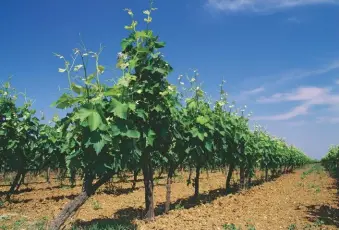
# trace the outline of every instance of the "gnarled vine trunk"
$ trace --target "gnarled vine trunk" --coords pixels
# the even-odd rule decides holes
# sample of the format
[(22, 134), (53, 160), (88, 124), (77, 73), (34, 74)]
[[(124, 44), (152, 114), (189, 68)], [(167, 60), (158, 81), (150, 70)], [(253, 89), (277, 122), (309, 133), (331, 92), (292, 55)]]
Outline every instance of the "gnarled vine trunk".
[(88, 173), (86, 173), (84, 178), (84, 182), (82, 190), (80, 194), (73, 200), (66, 204), (62, 210), (54, 219), (50, 224), (48, 228), (50, 230), (59, 230), (63, 224), (67, 221), (67, 219), (71, 217), (88, 199), (90, 197), (96, 192), (99, 187), (110, 180), (110, 179), (113, 175), (113, 173), (107, 174), (99, 178), (97, 182), (93, 184), (94, 178), (94, 176)]
[(242, 164), (240, 167), (240, 188), (243, 189), (245, 188), (245, 168)]
[(172, 179), (174, 172), (174, 167), (170, 166), (169, 169), (167, 178), (166, 191), (166, 198), (165, 209), (165, 213), (168, 213), (170, 209), (171, 197), (171, 189)]
[(249, 175), (248, 180), (248, 188), (250, 188), (252, 184), (252, 175)]
[(207, 180), (209, 180), (209, 172), (207, 168), (206, 172)]
[(132, 189), (134, 190), (136, 188), (137, 178), (139, 173), (139, 169), (137, 169), (133, 171), (133, 178)]
[(200, 167), (199, 164), (196, 168), (196, 173), (194, 186), (195, 190), (194, 194), (194, 198), (196, 201), (199, 195), (199, 189), (200, 173)]
[(46, 173), (46, 181), (49, 185), (50, 183), (50, 167), (48, 167)]
[(71, 187), (75, 187), (76, 185), (76, 170), (75, 169), (71, 169), (70, 172), (70, 179)]
[(15, 191), (19, 191), (20, 186), (25, 183), (25, 181), (24, 183), (27, 171), (25, 170), (23, 170), (21, 174), (20, 180), (16, 187)]
[(9, 201), (11, 197), (14, 193), (14, 192), (19, 190), (20, 186), (23, 181), (23, 179), (25, 176), (25, 170), (21, 168), (21, 169), (18, 170), (16, 175), (7, 194), (6, 199), (8, 201)]
[(230, 190), (230, 183), (234, 169), (235, 165), (234, 167), (234, 164), (230, 164), (227, 175), (226, 182), (226, 187), (224, 188), (227, 190), (225, 190), (227, 194)]
[(189, 166), (189, 175), (188, 180), (190, 183), (192, 176), (192, 171), (193, 171), (191, 166)]
[(158, 175), (158, 178), (159, 180), (164, 172), (164, 167), (161, 167)]
[(149, 154), (145, 153), (144, 156), (143, 173), (144, 177), (145, 195), (146, 212), (145, 219), (152, 220), (154, 220), (155, 215), (154, 208), (154, 201), (153, 190), (154, 186), (153, 179), (153, 171), (151, 161)]

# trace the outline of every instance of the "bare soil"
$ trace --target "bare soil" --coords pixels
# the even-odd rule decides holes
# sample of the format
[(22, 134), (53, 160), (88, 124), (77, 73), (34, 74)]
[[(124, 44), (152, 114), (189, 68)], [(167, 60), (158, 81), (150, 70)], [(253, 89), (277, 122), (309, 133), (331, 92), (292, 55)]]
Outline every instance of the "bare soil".
[[(115, 178), (113, 183), (102, 186), (97, 194), (89, 200), (85, 204), (67, 224), (68, 229), (74, 222), (81, 226), (86, 226), (95, 223), (118, 223), (128, 228), (136, 225), (138, 229), (223, 229), (223, 225), (232, 223), (243, 229), (250, 229), (251, 225), (257, 230), (293, 229), (293, 224), (299, 229), (339, 229), (339, 202), (336, 193), (335, 181), (322, 171), (311, 173), (305, 176), (301, 174), (309, 169), (300, 169), (292, 173), (283, 175), (276, 179), (253, 187), (248, 190), (240, 191), (225, 196), (224, 192), (225, 176), (220, 172), (209, 173), (203, 172), (201, 180), (201, 194), (199, 203), (194, 202), (191, 198), (194, 192), (194, 187), (186, 185), (187, 173), (183, 173), (176, 177), (172, 187), (172, 210), (167, 214), (163, 214), (165, 198), (165, 178), (157, 180), (154, 193), (155, 197), (157, 218), (154, 222), (143, 222), (144, 194), (143, 183), (140, 176), (135, 190), (131, 190), (132, 184), (131, 177), (122, 182)], [(47, 184), (42, 177), (28, 178), (28, 187), (23, 186), (18, 194), (14, 194), (12, 203), (0, 204), (0, 229), (43, 229), (44, 224), (55, 216), (68, 201), (78, 194), (81, 188), (80, 184), (73, 188), (66, 186), (61, 186), (57, 180), (53, 180), (51, 184)], [(9, 186), (0, 184), (0, 193), (8, 190)], [(238, 179), (236, 174), (234, 180)]]

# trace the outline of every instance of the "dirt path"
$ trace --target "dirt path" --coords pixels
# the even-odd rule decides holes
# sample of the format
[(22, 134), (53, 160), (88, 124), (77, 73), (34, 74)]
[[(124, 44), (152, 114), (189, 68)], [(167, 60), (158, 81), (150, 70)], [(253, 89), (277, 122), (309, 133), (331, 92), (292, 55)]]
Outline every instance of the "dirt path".
[[(300, 229), (308, 225), (321, 225), (321, 220), (327, 224), (322, 225), (323, 229), (339, 229), (338, 199), (336, 201), (336, 191), (334, 187), (334, 180), (330, 178), (323, 171), (310, 173), (304, 177), (301, 173), (306, 170), (299, 170), (292, 174), (285, 175), (273, 181), (254, 187), (247, 191), (233, 195), (223, 196), (223, 189), (226, 177), (221, 173), (202, 174), (201, 183), (201, 194), (202, 204), (196, 205), (190, 201), (189, 197), (193, 194), (194, 188), (186, 185), (187, 174), (177, 177), (172, 189), (173, 210), (167, 215), (162, 214), (165, 197), (165, 179), (156, 181), (155, 198), (158, 216), (155, 222), (149, 224), (139, 220), (143, 215), (144, 201), (143, 184), (141, 180), (137, 183), (137, 190), (131, 191), (131, 181), (115, 183), (111, 185), (107, 185), (100, 189), (101, 191), (87, 202), (70, 221), (69, 226), (76, 221), (86, 225), (95, 223), (104, 224), (119, 224), (127, 228), (132, 227), (132, 223), (136, 223), (139, 229), (223, 229), (223, 225), (232, 223), (245, 229), (252, 225), (258, 230), (265, 229), (287, 229), (294, 224)], [(12, 230), (16, 226), (20, 229), (37, 229), (58, 213), (65, 203), (79, 192), (80, 186), (75, 188), (61, 187), (54, 181), (51, 185), (44, 183), (31, 183), (26, 191), (14, 196), (14, 202), (0, 207), (0, 230), (3, 225)], [(0, 191), (8, 188), (0, 185)], [(311, 229), (322, 229), (319, 227)]]
[(282, 176), (275, 181), (269, 182), (253, 188), (248, 191), (216, 199), (212, 203), (195, 207), (187, 210), (176, 210), (167, 215), (158, 217), (154, 223), (139, 223), (140, 229), (210, 229), (222, 229), (223, 224), (234, 224), (243, 228), (241, 229), (249, 229), (253, 225), (257, 230), (272, 229), (284, 229), (293, 228), (293, 225), (300, 229), (312, 226), (312, 229), (339, 229), (339, 207), (334, 186), (334, 181), (323, 172), (314, 172), (305, 176), (301, 175), (304, 170), (299, 170), (296, 173)]

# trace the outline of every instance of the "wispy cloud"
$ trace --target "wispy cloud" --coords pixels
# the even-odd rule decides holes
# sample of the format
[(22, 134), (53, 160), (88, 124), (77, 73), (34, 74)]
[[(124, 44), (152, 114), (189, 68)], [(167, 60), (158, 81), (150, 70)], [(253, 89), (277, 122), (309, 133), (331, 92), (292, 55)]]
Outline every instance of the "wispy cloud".
[(294, 121), (286, 122), (287, 125), (295, 127), (300, 126), (302, 126), (308, 123), (304, 120), (299, 120), (301, 121)]
[(339, 116), (332, 117), (330, 116), (324, 116), (320, 117), (317, 117), (316, 120), (317, 123), (325, 123), (338, 124), (339, 122)]
[(339, 94), (332, 93), (330, 88), (310, 87), (300, 87), (293, 92), (287, 93), (277, 93), (269, 97), (262, 97), (257, 101), (260, 103), (275, 103), (293, 101), (297, 101), (302, 102), (302, 104), (294, 108), (290, 111), (285, 113), (280, 114), (271, 116), (264, 116), (255, 118), (258, 120), (288, 120), (295, 117), (308, 114), (310, 108), (315, 105), (323, 105), (334, 106), (339, 104)]
[(339, 0), (207, 0), (207, 6), (221, 11), (232, 12), (246, 11), (259, 12), (274, 11), (284, 9), (308, 5), (327, 4), (338, 4)]
[(233, 97), (237, 100), (235, 101), (244, 101), (248, 99), (250, 98), (248, 97), (254, 97), (252, 96), (258, 95), (266, 90), (265, 89), (264, 87), (256, 87), (258, 88), (250, 89), (251, 90), (240, 91), (240, 92), (237, 96)]
[(335, 61), (316, 69), (306, 70), (293, 70), (289, 72), (281, 74), (281, 75), (276, 78), (280, 80), (277, 80), (276, 83), (282, 83), (291, 80), (296, 80), (308, 77), (315, 76), (316, 76), (327, 73), (333, 70), (339, 69), (339, 60), (335, 60)]
[(266, 89), (263, 87), (259, 87), (251, 90), (245, 91), (242, 92), (243, 95), (255, 95), (260, 93), (264, 91)]
[[(277, 74), (257, 76), (253, 76), (246, 78), (246, 85), (258, 85), (263, 88), (272, 90), (276, 87), (291, 82), (301, 80), (306, 78), (317, 77), (331, 72), (339, 69), (339, 58), (315, 68), (307, 69), (294, 69), (283, 72)], [(338, 82), (339, 84), (339, 79)]]
[(339, 94), (334, 94), (332, 93), (330, 88), (310, 87), (300, 87), (291, 93), (279, 93), (275, 94), (270, 97), (262, 97), (256, 101), (260, 103), (270, 103), (286, 101), (303, 101), (309, 103), (307, 104), (316, 105), (322, 105), (320, 104), (329, 105), (334, 105), (339, 104)]
[(295, 17), (291, 17), (287, 18), (287, 21), (291, 23), (299, 24), (302, 22), (300, 20)]
[(263, 116), (253, 117), (252, 119), (257, 121), (261, 120), (274, 121), (279, 121), (288, 120), (301, 115), (305, 115), (308, 114), (308, 110), (310, 106), (311, 105), (305, 104), (293, 108), (291, 111), (284, 113), (280, 114), (271, 116)]
[(257, 102), (262, 103), (273, 103), (287, 101), (307, 101), (308, 103), (315, 104), (322, 104), (339, 103), (339, 95), (334, 95), (330, 93), (330, 89), (328, 88), (312, 87), (299, 87), (299, 88), (294, 91), (295, 92), (285, 93), (276, 93), (269, 97), (262, 97), (257, 100)]

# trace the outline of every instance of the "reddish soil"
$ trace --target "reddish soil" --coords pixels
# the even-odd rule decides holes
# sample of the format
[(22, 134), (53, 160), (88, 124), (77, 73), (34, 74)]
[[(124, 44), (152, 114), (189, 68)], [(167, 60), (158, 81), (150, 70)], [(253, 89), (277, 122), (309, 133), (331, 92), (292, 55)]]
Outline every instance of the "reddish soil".
[[(75, 222), (86, 224), (105, 222), (121, 222), (127, 226), (135, 223), (139, 229), (223, 229), (223, 225), (232, 223), (247, 230), (252, 224), (256, 229), (285, 229), (294, 224), (300, 229), (312, 225), (314, 229), (339, 229), (339, 206), (336, 194), (335, 181), (322, 171), (318, 174), (314, 172), (302, 178), (302, 173), (308, 169), (302, 169), (290, 174), (284, 175), (273, 181), (261, 184), (245, 191), (241, 191), (227, 196), (222, 195), (226, 177), (219, 172), (202, 175), (200, 204), (196, 204), (188, 198), (194, 193), (193, 187), (186, 185), (187, 174), (181, 175), (176, 178), (172, 188), (172, 196), (173, 210), (168, 214), (163, 214), (163, 203), (165, 199), (165, 179), (156, 181), (155, 198), (158, 216), (154, 222), (145, 222), (139, 219), (143, 216), (144, 200), (143, 184), (140, 177), (136, 190), (132, 191), (130, 178), (125, 182), (116, 182), (102, 187), (99, 192), (88, 201), (84, 205), (68, 223), (68, 227)], [(12, 204), (5, 203), (0, 209), (0, 228), (15, 229), (36, 229), (45, 222), (53, 218), (68, 201), (78, 194), (81, 188), (78, 184), (75, 188), (61, 187), (58, 181), (54, 181), (48, 185), (42, 178), (29, 178), (27, 189), (24, 185), (19, 194), (14, 195)], [(8, 186), (0, 186), (0, 191), (6, 191)]]

